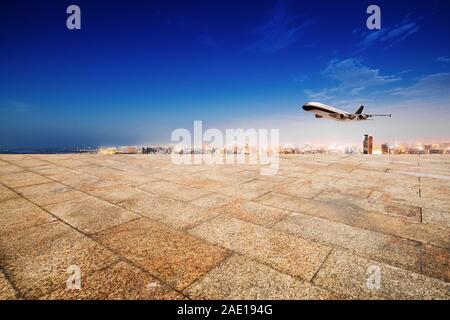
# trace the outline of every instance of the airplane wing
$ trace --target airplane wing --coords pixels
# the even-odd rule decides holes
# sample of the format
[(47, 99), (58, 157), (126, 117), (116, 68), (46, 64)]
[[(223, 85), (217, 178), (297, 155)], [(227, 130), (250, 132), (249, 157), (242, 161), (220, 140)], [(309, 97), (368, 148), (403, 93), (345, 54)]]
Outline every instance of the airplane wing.
[(371, 117), (390, 117), (393, 115), (391, 114), (366, 114), (366, 116)]

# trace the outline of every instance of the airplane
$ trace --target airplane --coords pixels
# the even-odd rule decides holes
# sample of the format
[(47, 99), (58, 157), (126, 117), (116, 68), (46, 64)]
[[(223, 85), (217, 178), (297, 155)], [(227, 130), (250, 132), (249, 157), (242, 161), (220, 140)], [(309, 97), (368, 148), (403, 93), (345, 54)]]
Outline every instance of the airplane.
[(391, 117), (391, 114), (363, 114), (364, 106), (362, 106), (353, 114), (321, 103), (315, 102), (308, 102), (303, 105), (303, 110), (314, 113), (316, 118), (326, 118), (338, 121), (352, 121), (371, 120), (370, 118), (378, 116), (382, 116)]

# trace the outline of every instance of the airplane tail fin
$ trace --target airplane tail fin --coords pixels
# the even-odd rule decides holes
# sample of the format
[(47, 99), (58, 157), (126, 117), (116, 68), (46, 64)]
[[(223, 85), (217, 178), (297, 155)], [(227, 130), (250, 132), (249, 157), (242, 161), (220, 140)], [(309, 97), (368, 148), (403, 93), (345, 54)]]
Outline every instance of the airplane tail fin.
[(362, 106), (354, 113), (359, 115), (360, 114), (362, 114), (364, 107), (365, 106)]

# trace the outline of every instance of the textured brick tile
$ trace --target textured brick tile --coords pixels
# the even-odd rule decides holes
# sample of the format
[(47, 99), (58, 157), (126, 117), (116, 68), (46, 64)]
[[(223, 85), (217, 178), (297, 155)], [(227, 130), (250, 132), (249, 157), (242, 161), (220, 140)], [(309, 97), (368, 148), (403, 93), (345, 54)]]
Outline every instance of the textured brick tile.
[(345, 248), (355, 252), (360, 255), (379, 261), (385, 262), (415, 271), (420, 272), (421, 254), (421, 246), (416, 242), (355, 227), (348, 225), (297, 213), (293, 213), (274, 226), (274, 229), (282, 231), (313, 241), (318, 241), (325, 244)]
[(296, 198), (278, 194), (270, 193), (257, 200), (258, 202), (284, 209), (306, 214), (349, 225), (361, 228), (406, 238), (412, 240), (428, 243), (446, 248), (450, 246), (450, 232), (448, 228), (443, 227), (436, 225), (428, 225), (404, 218), (386, 215), (381, 213), (370, 212), (363, 210), (358, 206), (354, 205), (350, 202), (342, 202), (338, 201), (330, 202), (325, 202)]
[(9, 282), (4, 274), (0, 268), (0, 300), (16, 300), (17, 298), (16, 293), (10, 282)]
[(261, 186), (250, 182), (248, 183), (233, 185), (235, 184), (220, 189), (217, 191), (230, 197), (246, 200), (252, 200), (257, 198), (271, 191), (271, 187), (265, 186)]
[(30, 159), (32, 158), (28, 155), (20, 154), (0, 154), (0, 159), (4, 160), (5, 161), (16, 161), (26, 159)]
[(0, 184), (0, 202), (5, 200), (9, 200), (10, 199), (19, 197), (19, 195), (15, 192), (4, 186)]
[(293, 299), (297, 300), (304, 299), (332, 299), (338, 297), (329, 292), (314, 286), (307, 282), (279, 272), (265, 265), (253, 261), (239, 255), (235, 255), (225, 261), (186, 289), (184, 291), (188, 295), (194, 299), (222, 299), (233, 300), (240, 299), (245, 300), (264, 299), (269, 300), (274, 299)]
[(185, 185), (210, 191), (219, 191), (229, 185), (227, 182), (219, 181), (199, 176), (191, 175), (179, 175), (170, 181), (178, 184)]
[(378, 181), (370, 180), (360, 180), (345, 178), (341, 178), (334, 183), (333, 186), (339, 188), (344, 188), (344, 189), (348, 188), (357, 187), (365, 189), (375, 189), (380, 185)]
[(48, 165), (48, 163), (44, 161), (37, 159), (26, 159), (22, 160), (14, 161), (14, 165), (15, 165), (26, 168), (43, 166)]
[(233, 199), (227, 196), (226, 196), (219, 194), (212, 193), (203, 197), (193, 200), (191, 203), (197, 206), (208, 209), (213, 209), (221, 207), (228, 204), (233, 201)]
[[(245, 183), (250, 181), (254, 179), (252, 179), (247, 177), (240, 176), (236, 174), (230, 174), (230, 173), (226, 171), (226, 167), (217, 166), (216, 169), (203, 172), (196, 173), (191, 176), (194, 176), (204, 178), (221, 182), (226, 183), (229, 185), (235, 185)], [(236, 170), (232, 168), (231, 167), (232, 171), (236, 171)]]
[(93, 187), (85, 191), (93, 196), (100, 198), (104, 200), (115, 204), (123, 202), (132, 200), (140, 197), (141, 196), (145, 196), (145, 192), (129, 186), (120, 184), (110, 183), (112, 184), (106, 183), (100, 183), (97, 187)]
[(183, 229), (191, 227), (207, 219), (209, 219), (219, 214), (213, 209), (209, 210), (189, 203), (184, 201), (176, 200), (151, 194), (146, 194), (124, 201), (120, 202), (119, 205), (129, 210), (136, 212), (153, 220), (156, 220), (176, 228)]
[(118, 299), (122, 300), (126, 299), (131, 300), (158, 300), (162, 299), (167, 300), (183, 299), (184, 297), (177, 292), (146, 273), (126, 262), (120, 262), (105, 269), (81, 276), (80, 289), (69, 289), (64, 286), (40, 298), (45, 300), (64, 299), (106, 299), (111, 300)]
[(246, 221), (268, 227), (270, 227), (274, 224), (279, 221), (290, 212), (276, 208), (271, 207), (255, 202), (244, 200), (237, 200), (220, 209), (220, 212), (227, 214)]
[(161, 224), (143, 218), (106, 231), (95, 236), (101, 243), (140, 266), (151, 274), (178, 289), (182, 289), (187, 286), (213, 268), (224, 259), (228, 255), (227, 251), (221, 248), (207, 243), (199, 239), (181, 232), (173, 230)]
[(53, 221), (56, 219), (45, 211), (24, 198), (15, 198), (13, 199), (7, 200), (0, 202), (0, 234), (4, 234), (11, 233), (37, 225)]
[(190, 201), (199, 198), (208, 194), (210, 192), (203, 190), (187, 186), (180, 185), (165, 181), (156, 182), (139, 186), (139, 189), (146, 191), (151, 192), (155, 194), (166, 196), (173, 199), (178, 200)]
[(86, 197), (87, 195), (81, 192), (75, 190), (62, 184), (54, 182), (42, 184), (18, 188), (17, 187), (16, 191), (23, 196), (33, 202), (41, 206), (49, 205), (55, 203), (74, 199)]
[(56, 158), (53, 160), (51, 160), (51, 162), (59, 166), (70, 168), (76, 168), (87, 164), (83, 161), (75, 158), (65, 158), (67, 159), (61, 158)]
[(44, 207), (50, 212), (62, 220), (81, 231), (90, 234), (98, 232), (138, 218), (139, 216), (129, 211), (93, 197), (84, 198), (58, 203)]
[(55, 166), (56, 165), (51, 165), (37, 168), (33, 168), (33, 172), (49, 178), (60, 182), (64, 182), (64, 178), (76, 176), (80, 174), (79, 172), (67, 168)]
[(0, 182), (1, 182), (11, 188), (15, 188), (19, 187), (51, 182), (51, 180), (37, 174), (30, 172), (20, 172), (18, 173), (11, 173), (3, 175), (0, 175)]
[[(413, 220), (420, 221), (420, 207), (413, 205), (415, 203), (406, 200), (402, 200), (399, 202), (395, 201), (386, 193), (380, 193), (376, 191), (370, 195), (369, 199), (365, 199), (348, 195), (328, 191), (324, 191), (313, 199), (320, 201), (333, 204), (337, 204), (343, 207), (350, 207), (355, 210), (376, 212), (389, 215), (408, 218)], [(375, 197), (374, 194), (380, 194), (380, 197)], [(416, 200), (420, 197), (415, 196)]]
[[(313, 283), (338, 293), (344, 293), (355, 299), (449, 299), (450, 286), (448, 283), (411, 272), (388, 265), (362, 258), (345, 251), (337, 250), (333, 250), (323, 266), (319, 271), (313, 281)], [(376, 283), (371, 276), (374, 274), (374, 269), (368, 269), (372, 266), (377, 266), (381, 272), (380, 285), (379, 289), (373, 286), (368, 287), (368, 282), (372, 284)]]
[(106, 249), (61, 222), (51, 222), (6, 235), (0, 235), (0, 264), (8, 273), (21, 293), (26, 298), (36, 298), (52, 291), (65, 284), (69, 276), (66, 269), (72, 265), (78, 266), (82, 274), (88, 274), (94, 270), (99, 270), (113, 263), (117, 258)]
[(25, 170), (25, 169), (15, 165), (9, 164), (5, 164), (0, 166), (0, 175), (8, 174), (11, 173), (15, 173), (24, 172)]
[(312, 186), (309, 182), (308, 184), (309, 179), (297, 179), (297, 181), (289, 184), (285, 184), (271, 190), (269, 191), (273, 191), (302, 198), (312, 199), (324, 190), (325, 186), (323, 185), (318, 185)]
[(431, 277), (435, 277), (443, 280), (450, 283), (450, 250), (430, 245), (423, 245), (422, 252), (422, 273)]
[(437, 224), (438, 225), (444, 226), (450, 228), (450, 212), (446, 212), (423, 208), (422, 211), (422, 219), (423, 223)]
[(444, 200), (444, 201), (449, 199), (450, 191), (450, 186), (445, 185), (441, 184), (437, 184), (436, 186), (432, 186), (422, 185), (422, 183), (420, 189), (421, 193), (421, 197), (426, 198), (437, 199)]
[(372, 189), (355, 186), (342, 185), (338, 186), (334, 184), (329, 186), (326, 186), (324, 190), (328, 191), (326, 192), (331, 192), (340, 193), (346, 195), (363, 198), (364, 199), (368, 198), (373, 191)]
[(219, 216), (200, 225), (190, 230), (190, 233), (211, 242), (222, 246), (252, 258), (260, 262), (268, 264), (274, 268), (285, 273), (295, 276), (300, 276), (306, 279), (310, 279), (320, 266), (331, 249), (330, 247), (305, 240), (237, 219), (231, 217)]
[(64, 184), (76, 189), (84, 191), (90, 190), (90, 188), (98, 188), (98, 184), (103, 181), (94, 176), (68, 169), (60, 173), (49, 176), (52, 179), (56, 181)]

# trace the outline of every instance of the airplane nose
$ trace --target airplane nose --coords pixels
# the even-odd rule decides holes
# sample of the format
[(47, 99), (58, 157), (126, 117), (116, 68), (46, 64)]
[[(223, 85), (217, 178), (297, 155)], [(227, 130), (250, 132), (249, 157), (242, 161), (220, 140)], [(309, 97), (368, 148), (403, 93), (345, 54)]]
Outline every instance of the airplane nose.
[(311, 106), (304, 104), (306, 105), (302, 105), (304, 106), (302, 107), (304, 111), (310, 111), (311, 110)]

